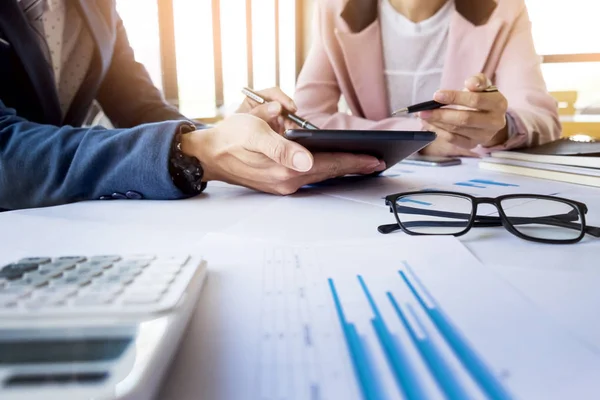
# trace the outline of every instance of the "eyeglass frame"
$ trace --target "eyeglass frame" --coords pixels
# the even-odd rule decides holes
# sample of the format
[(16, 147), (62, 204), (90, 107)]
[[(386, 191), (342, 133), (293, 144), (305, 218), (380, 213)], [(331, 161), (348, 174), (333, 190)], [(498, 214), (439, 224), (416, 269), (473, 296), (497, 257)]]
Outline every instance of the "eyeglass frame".
[[(385, 197), (385, 204), (390, 207), (390, 212), (394, 213), (397, 224), (387, 224), (378, 226), (378, 231), (383, 234), (388, 234), (400, 229), (407, 234), (415, 236), (461, 236), (467, 233), (474, 227), (493, 227), (502, 226), (512, 234), (524, 240), (548, 244), (571, 244), (579, 242), (588, 234), (600, 238), (600, 227), (587, 226), (585, 216), (588, 210), (586, 204), (573, 200), (555, 196), (534, 194), (508, 194), (495, 197), (478, 197), (465, 193), (446, 191), (438, 191), (428, 190), (422, 191), (403, 192), (389, 195)], [(515, 228), (500, 203), (506, 199), (527, 198), (554, 201), (565, 203), (578, 211), (578, 216), (581, 220), (578, 238), (564, 240), (539, 238), (525, 235)], [(398, 215), (397, 202), (399, 198), (414, 195), (423, 195), (432, 194), (458, 197), (468, 199), (473, 207), (467, 225), (462, 231), (455, 233), (448, 233), (432, 234), (415, 232), (404, 226)], [(480, 204), (491, 204), (497, 209), (499, 216), (478, 216), (477, 211)], [(566, 229), (576, 229), (567, 225)], [(555, 216), (547, 216), (546, 218)]]

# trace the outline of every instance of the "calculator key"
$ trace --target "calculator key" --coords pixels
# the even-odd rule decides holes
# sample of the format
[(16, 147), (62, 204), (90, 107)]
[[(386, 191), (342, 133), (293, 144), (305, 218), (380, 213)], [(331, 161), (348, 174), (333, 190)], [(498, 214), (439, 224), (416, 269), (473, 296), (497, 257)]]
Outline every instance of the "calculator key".
[(64, 276), (61, 278), (54, 281), (53, 282), (54, 285), (65, 285), (84, 286), (90, 283), (92, 279), (89, 275), (87, 276), (67, 276), (69, 277)]
[(18, 296), (26, 294), (30, 292), (31, 290), (30, 288), (21, 286), (8, 286), (1, 289), (0, 290), (0, 296), (5, 296), (9, 295), (14, 296)]
[(49, 294), (60, 295), (66, 298), (75, 295), (79, 291), (79, 287), (76, 285), (54, 285), (53, 283), (49, 285), (41, 288), (35, 291), (34, 295), (44, 295)]
[(89, 258), (90, 263), (91, 262), (96, 262), (96, 261), (113, 263), (121, 260), (121, 257), (117, 255), (100, 255), (98, 256), (94, 256)]
[(8, 287), (6, 288), (22, 288), (27, 287), (30, 285), (28, 281), (25, 279), (14, 279), (16, 280), (9, 281), (6, 286)]
[(19, 279), (24, 273), (33, 271), (38, 269), (38, 264), (30, 263), (13, 263), (15, 264), (10, 264), (3, 267), (0, 271), (0, 278), (5, 278), (8, 280), (12, 280)]
[(88, 268), (96, 270), (100, 270), (107, 269), (112, 267), (113, 263), (109, 261), (95, 261), (89, 260), (91, 261), (84, 262), (77, 265), (78, 270), (79, 269)]
[(18, 263), (23, 263), (42, 264), (46, 264), (51, 262), (51, 259), (48, 257), (30, 257), (26, 258), (20, 259)]
[(35, 278), (39, 278), (44, 277), (48, 279), (52, 279), (61, 276), (63, 273), (63, 271), (59, 269), (43, 269), (45, 270), (40, 270), (28, 273), (24, 275), (24, 278), (30, 279)]
[(70, 261), (56, 261), (49, 263), (40, 265), (39, 269), (42, 270), (62, 270), (60, 271), (68, 270), (74, 268), (77, 264), (77, 263)]
[(62, 274), (66, 277), (87, 277), (87, 276), (91, 277), (98, 276), (102, 274), (102, 270), (97, 270), (93, 268), (83, 267), (85, 268), (77, 268), (71, 271), (67, 271)]
[(85, 288), (83, 294), (94, 294), (99, 295), (97, 294), (115, 297), (116, 296), (123, 292), (124, 288), (120, 285), (108, 285), (110, 286), (102, 285), (98, 285), (92, 284)]
[(122, 269), (140, 268), (144, 268), (150, 265), (150, 261), (144, 260), (125, 260), (115, 264), (115, 268)]
[(147, 254), (136, 254), (138, 255), (134, 255), (128, 256), (127, 255), (126, 260), (135, 260), (148, 261), (152, 261), (156, 259), (156, 256)]
[(63, 256), (55, 259), (55, 261), (67, 261), (77, 263), (83, 262), (87, 260), (87, 258), (83, 256)]
[(96, 283), (100, 285), (113, 285), (118, 284), (124, 286), (129, 284), (135, 280), (134, 276), (129, 276), (109, 275), (105, 274), (95, 280)]
[(44, 286), (48, 284), (49, 278), (45, 277), (35, 277), (31, 278), (26, 278), (22, 280), (32, 287), (40, 287)]
[(149, 272), (154, 273), (169, 273), (176, 274), (180, 272), (182, 267), (181, 265), (173, 264), (167, 264), (163, 265), (153, 265), (149, 268), (148, 269)]
[(73, 300), (72, 304), (76, 306), (90, 306), (107, 304), (113, 302), (113, 298), (114, 297), (100, 294), (95, 294), (91, 293), (91, 294), (82, 295), (79, 297)]

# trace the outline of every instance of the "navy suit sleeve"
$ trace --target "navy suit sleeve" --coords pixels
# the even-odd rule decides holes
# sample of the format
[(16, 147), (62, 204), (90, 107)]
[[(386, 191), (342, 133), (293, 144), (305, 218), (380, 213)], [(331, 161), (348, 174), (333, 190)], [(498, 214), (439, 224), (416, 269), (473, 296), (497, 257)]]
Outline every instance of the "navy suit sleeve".
[(186, 197), (173, 183), (168, 171), (168, 158), (173, 137), (183, 123), (179, 121), (146, 124), (132, 129), (74, 128), (69, 126), (59, 127), (34, 123), (18, 117), (13, 109), (7, 108), (0, 100), (0, 209), (13, 209), (46, 206), (91, 199), (117, 192), (137, 191), (148, 199), (174, 199)]
[(130, 45), (122, 20), (117, 17), (116, 36), (113, 55), (110, 66), (98, 92), (97, 98), (105, 113), (114, 126), (128, 128), (145, 123), (172, 120), (185, 120), (184, 116), (179, 113), (177, 109), (167, 103), (160, 92), (154, 85), (147, 71), (143, 65), (135, 61), (134, 52)]

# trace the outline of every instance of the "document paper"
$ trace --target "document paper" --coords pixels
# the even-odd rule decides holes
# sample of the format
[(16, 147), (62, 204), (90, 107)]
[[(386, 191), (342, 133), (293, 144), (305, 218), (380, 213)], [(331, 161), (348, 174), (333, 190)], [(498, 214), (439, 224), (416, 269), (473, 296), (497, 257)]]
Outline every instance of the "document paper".
[(202, 252), (209, 262), (209, 277), (190, 333), (198, 338), (193, 349), (181, 349), (182, 353), (196, 353), (201, 367), (194, 372), (196, 383), (205, 399), (438, 399), (583, 398), (600, 390), (600, 356), (556, 325), (515, 290), (478, 261), (455, 239), (450, 237), (400, 238), (312, 246), (275, 244), (210, 234), (204, 241)]

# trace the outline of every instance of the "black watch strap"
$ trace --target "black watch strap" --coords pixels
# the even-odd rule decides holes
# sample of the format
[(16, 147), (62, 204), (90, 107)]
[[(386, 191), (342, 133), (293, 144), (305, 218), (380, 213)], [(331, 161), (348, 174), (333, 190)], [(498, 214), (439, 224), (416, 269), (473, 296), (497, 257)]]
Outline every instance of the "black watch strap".
[(204, 172), (200, 161), (195, 157), (184, 154), (181, 148), (182, 136), (196, 130), (192, 125), (183, 125), (176, 134), (172, 142), (169, 158), (169, 172), (174, 183), (182, 192), (188, 195), (195, 195), (201, 193), (207, 186), (206, 182), (202, 181)]

